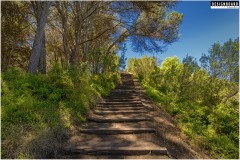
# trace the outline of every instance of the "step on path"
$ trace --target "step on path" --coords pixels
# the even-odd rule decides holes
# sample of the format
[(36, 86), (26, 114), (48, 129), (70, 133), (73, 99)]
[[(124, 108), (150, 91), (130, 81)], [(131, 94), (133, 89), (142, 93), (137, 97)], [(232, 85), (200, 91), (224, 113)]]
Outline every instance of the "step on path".
[(111, 92), (109, 96), (105, 97), (105, 101), (97, 104), (97, 105), (87, 119), (88, 121), (79, 129), (79, 133), (71, 138), (63, 150), (65, 154), (63, 158), (74, 159), (74, 158), (93, 159), (99, 158), (108, 159), (106, 158), (115, 159), (120, 159), (124, 158), (129, 159), (161, 159), (170, 158), (167, 151), (166, 147), (164, 147), (158, 139), (154, 128), (152, 119), (147, 114), (149, 110), (141, 103), (140, 94), (141, 88), (135, 85), (137, 82), (131, 74), (125, 72), (121, 74), (122, 84), (116, 87), (116, 89)]

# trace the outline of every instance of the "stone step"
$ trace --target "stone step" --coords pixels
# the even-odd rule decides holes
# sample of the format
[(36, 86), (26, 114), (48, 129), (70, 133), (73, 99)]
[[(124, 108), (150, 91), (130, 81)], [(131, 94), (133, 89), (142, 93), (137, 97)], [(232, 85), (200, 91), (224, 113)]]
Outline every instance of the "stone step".
[(125, 99), (121, 98), (105, 98), (104, 101), (107, 102), (141, 102), (139, 98), (123, 98)]
[(135, 89), (135, 88), (134, 84), (131, 84), (127, 85), (118, 86), (114, 89)]
[(119, 95), (137, 95), (140, 93), (136, 91), (134, 92), (129, 92), (121, 91), (117, 92), (113, 91), (109, 93), (111, 94), (110, 95), (116, 94)]
[(134, 122), (118, 123), (100, 123), (90, 122), (82, 124), (82, 128), (90, 128), (94, 129), (103, 128), (124, 128), (122, 129), (131, 128), (154, 128), (154, 124), (150, 121), (144, 121), (140, 122)]
[(113, 122), (117, 123), (124, 122), (138, 122), (145, 121), (149, 121), (152, 119), (148, 117), (138, 117), (130, 118), (132, 117), (126, 118), (128, 117), (124, 118), (117, 118), (119, 117), (113, 118), (103, 118), (105, 117), (101, 118), (93, 117), (88, 117), (87, 120), (90, 121), (100, 123), (104, 123), (109, 122), (107, 123)]
[(95, 111), (139, 111), (144, 110), (147, 108), (143, 107), (97, 107), (96, 106)]
[(132, 88), (118, 88), (114, 90), (111, 91), (111, 93), (137, 93), (138, 91), (139, 90), (134, 88), (136, 87)]
[(137, 160), (142, 159), (170, 159), (170, 156), (166, 155), (148, 155), (150, 154), (144, 155), (94, 155), (80, 154), (76, 153), (76, 154), (71, 153), (70, 155), (62, 155), (62, 156), (58, 158), (58, 157), (55, 158), (60, 159), (139, 159)]
[(78, 154), (97, 155), (148, 155), (146, 154), (155, 155), (168, 155), (168, 153), (166, 147), (154, 146), (149, 146), (145, 144), (144, 144), (140, 146), (126, 146), (122, 147), (114, 146), (102, 146), (98, 147), (92, 146), (86, 146), (80, 145), (82, 146), (77, 146), (69, 148), (65, 148), (65, 153), (68, 154)]
[(97, 105), (96, 108), (99, 108), (97, 107), (102, 108), (117, 108), (121, 109), (122, 108), (127, 108), (125, 109), (130, 108), (140, 108), (145, 107), (141, 104), (133, 105), (126, 105), (128, 104), (122, 105), (112, 104), (110, 105)]
[(122, 96), (111, 96), (107, 97), (104, 97), (104, 99), (114, 99), (112, 100), (116, 99), (121, 100), (126, 100), (124, 99), (129, 100), (134, 100), (141, 101), (141, 98), (137, 96), (136, 97)]
[(120, 110), (114, 111), (102, 111), (96, 110), (98, 111), (94, 111), (94, 114), (102, 115), (113, 114), (137, 114), (148, 113), (146, 111), (142, 110), (126, 110), (118, 111)]
[(119, 107), (117, 108), (127, 107), (125, 108), (132, 107), (143, 107), (143, 104), (139, 104), (141, 103), (137, 104), (97, 104), (96, 107), (111, 108), (116, 108)]
[(155, 130), (152, 128), (96, 128), (98, 129), (94, 128), (86, 128), (78, 130), (82, 133), (91, 134), (131, 134), (148, 133), (155, 133)]
[(126, 91), (122, 90), (123, 91), (111, 92), (110, 95), (115, 95), (113, 94), (118, 95), (134, 95), (138, 96), (143, 90), (139, 90), (132, 92), (134, 91), (130, 92)]
[(135, 102), (142, 103), (140, 99), (124, 99), (112, 98), (114, 99), (110, 98), (112, 99), (108, 98), (110, 99), (104, 99), (104, 102), (102, 103), (107, 102), (121, 102), (125, 103), (130, 102), (131, 103), (132, 102), (137, 103)]
[(127, 92), (135, 92), (139, 91), (135, 89), (135, 86), (133, 89), (123, 88), (113, 90), (112, 92), (122, 92), (120, 91)]
[(141, 105), (143, 103), (141, 101), (137, 101), (125, 102), (116, 102), (109, 101), (105, 102), (101, 102), (96, 105), (139, 105), (137, 104)]
[(110, 95), (103, 98), (112, 98), (115, 99), (113, 98), (118, 99), (138, 99), (141, 97), (137, 96), (132, 96), (118, 95)]
[(125, 105), (121, 104), (100, 104), (95, 107), (109, 108), (130, 108), (128, 107), (132, 108), (130, 107), (136, 108), (134, 107), (139, 108), (143, 107), (143, 104), (134, 104), (136, 105), (128, 104), (123, 104)]
[(103, 103), (99, 103), (95, 106), (111, 107), (122, 107), (126, 106), (131, 107), (140, 107), (144, 105), (141, 103), (117, 103), (105, 102)]
[(124, 82), (126, 83), (122, 83), (117, 86), (127, 86), (128, 85), (133, 86), (132, 83), (133, 85), (133, 81), (131, 80), (127, 81)]
[(136, 95), (140, 93), (137, 91), (133, 91), (129, 92), (129, 91), (122, 90), (120, 91), (113, 91), (109, 94), (113, 95), (111, 94), (125, 95)]
[(114, 100), (112, 101), (119, 100), (123, 101), (123, 100), (128, 102), (131, 101), (135, 102), (136, 101), (140, 101), (142, 100), (138, 97), (119, 97), (115, 96), (117, 97), (108, 97), (104, 98), (104, 100), (108, 100), (109, 101)]
[(134, 85), (133, 83), (131, 87), (129, 86), (125, 86), (117, 87), (113, 90), (111, 91), (138, 91), (140, 88), (141, 90), (143, 89), (139, 87), (138, 84), (134, 83)]
[(110, 96), (115, 97), (138, 97), (141, 95), (138, 93), (110, 93)]
[(103, 98), (108, 99), (140, 99), (140, 97), (138, 96), (122, 96), (114, 95), (110, 95)]
[(68, 144), (64, 149), (66, 154), (78, 154), (105, 155), (168, 155), (167, 150), (158, 139), (156, 135), (157, 134), (152, 133), (132, 134), (121, 134), (107, 135), (107, 136), (103, 134), (88, 134), (80, 133), (80, 134), (73, 136), (69, 139)]

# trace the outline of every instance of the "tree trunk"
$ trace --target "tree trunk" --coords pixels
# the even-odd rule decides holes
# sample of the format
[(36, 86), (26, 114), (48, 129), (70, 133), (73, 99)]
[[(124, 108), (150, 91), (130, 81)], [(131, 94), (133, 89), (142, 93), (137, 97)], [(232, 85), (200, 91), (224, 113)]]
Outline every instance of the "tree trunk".
[(71, 50), (68, 44), (69, 38), (69, 31), (68, 27), (69, 29), (68, 22), (68, 15), (67, 8), (68, 6), (66, 2), (56, 2), (56, 7), (61, 17), (62, 24), (63, 30), (62, 36), (63, 38), (63, 44), (65, 56), (65, 57), (67, 60), (71, 53)]
[(76, 35), (75, 39), (75, 43), (74, 48), (71, 53), (69, 63), (71, 64), (69, 65), (74, 65), (76, 61), (77, 55), (79, 51), (80, 35), (81, 37), (80, 33), (80, 29), (78, 29)]
[(77, 34), (75, 39), (75, 43), (76, 43), (73, 50), (72, 50), (69, 61), (70, 65), (74, 65), (76, 61), (77, 55), (79, 51), (79, 47), (80, 37), (79, 31), (80, 32), (78, 29)]
[(38, 71), (43, 74), (46, 74), (46, 52), (45, 37), (45, 30), (43, 34), (42, 44), (40, 56), (39, 64), (38, 68), (39, 67)]
[(51, 4), (51, 2), (47, 2), (47, 1), (45, 2), (36, 2), (38, 3), (42, 3), (42, 7), (43, 6), (40, 13), (39, 20), (37, 26), (36, 34), (34, 40), (33, 47), (31, 53), (29, 65), (28, 72), (34, 74), (38, 73), (37, 72), (38, 65), (39, 65), (42, 48), (42, 43), (44, 34), (44, 30), (47, 19), (48, 12)]
[[(90, 18), (87, 18), (86, 21), (85, 27), (84, 29), (86, 30), (86, 34), (84, 38), (85, 38), (85, 41), (89, 39), (90, 39), (91, 35), (90, 35), (92, 32), (92, 28), (93, 26)], [(87, 60), (87, 56), (89, 55), (87, 55), (89, 51), (89, 43), (91, 42), (88, 42), (84, 43), (84, 45), (83, 58), (83, 62), (86, 62)]]
[(76, 4), (76, 11), (77, 13), (75, 19), (76, 20), (75, 25), (76, 32), (75, 33), (75, 44), (73, 49), (71, 53), (69, 61), (70, 65), (74, 65), (76, 61), (77, 55), (79, 51), (80, 44), (81, 30), (82, 29), (80, 24), (81, 18), (81, 14), (80, 10), (82, 6), (82, 3), (84, 2), (81, 2), (77, 1)]

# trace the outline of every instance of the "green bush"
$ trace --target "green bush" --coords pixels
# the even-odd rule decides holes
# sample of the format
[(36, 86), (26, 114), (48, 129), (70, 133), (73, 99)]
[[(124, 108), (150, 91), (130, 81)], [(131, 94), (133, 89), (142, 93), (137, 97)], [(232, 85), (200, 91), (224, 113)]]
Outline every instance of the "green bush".
[(94, 75), (91, 80), (91, 87), (97, 90), (101, 95), (106, 96), (110, 93), (111, 90), (115, 88), (115, 84), (121, 83), (120, 82), (120, 75), (116, 73), (111, 73), (109, 74), (104, 74), (98, 75)]
[[(113, 89), (120, 79), (118, 73), (111, 73), (95, 76), (91, 76), (76, 66), (64, 70), (60, 65), (56, 64), (48, 74), (44, 75), (34, 75), (26, 73), (15, 68), (10, 69), (2, 74), (2, 89), (1, 93), (2, 99), (2, 111), (1, 116), (2, 132), (2, 153), (1, 151), (2, 158), (49, 158), (57, 152), (62, 142), (60, 142), (74, 126), (76, 124), (86, 120), (85, 116), (93, 105), (96, 104), (97, 100), (100, 95), (107, 95)], [(59, 136), (53, 136), (59, 131)], [(48, 144), (48, 141), (53, 142), (53, 144)]]
[(229, 159), (234, 159), (239, 156), (239, 148), (227, 137), (229, 136), (223, 135), (216, 135), (212, 137), (207, 137), (207, 139), (209, 143), (209, 147), (211, 150), (211, 152), (210, 152), (213, 157), (225, 158)]

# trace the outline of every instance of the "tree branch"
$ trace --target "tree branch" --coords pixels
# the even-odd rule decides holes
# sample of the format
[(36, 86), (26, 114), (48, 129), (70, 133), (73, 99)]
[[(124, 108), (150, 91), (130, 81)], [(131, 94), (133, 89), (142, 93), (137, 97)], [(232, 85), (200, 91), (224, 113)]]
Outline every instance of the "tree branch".
[(80, 45), (87, 42), (92, 41), (98, 38), (108, 31), (109, 30), (113, 29), (119, 25), (118, 23), (117, 26), (116, 24), (113, 28), (109, 28), (104, 31), (95, 37), (84, 41), (78, 44)]

